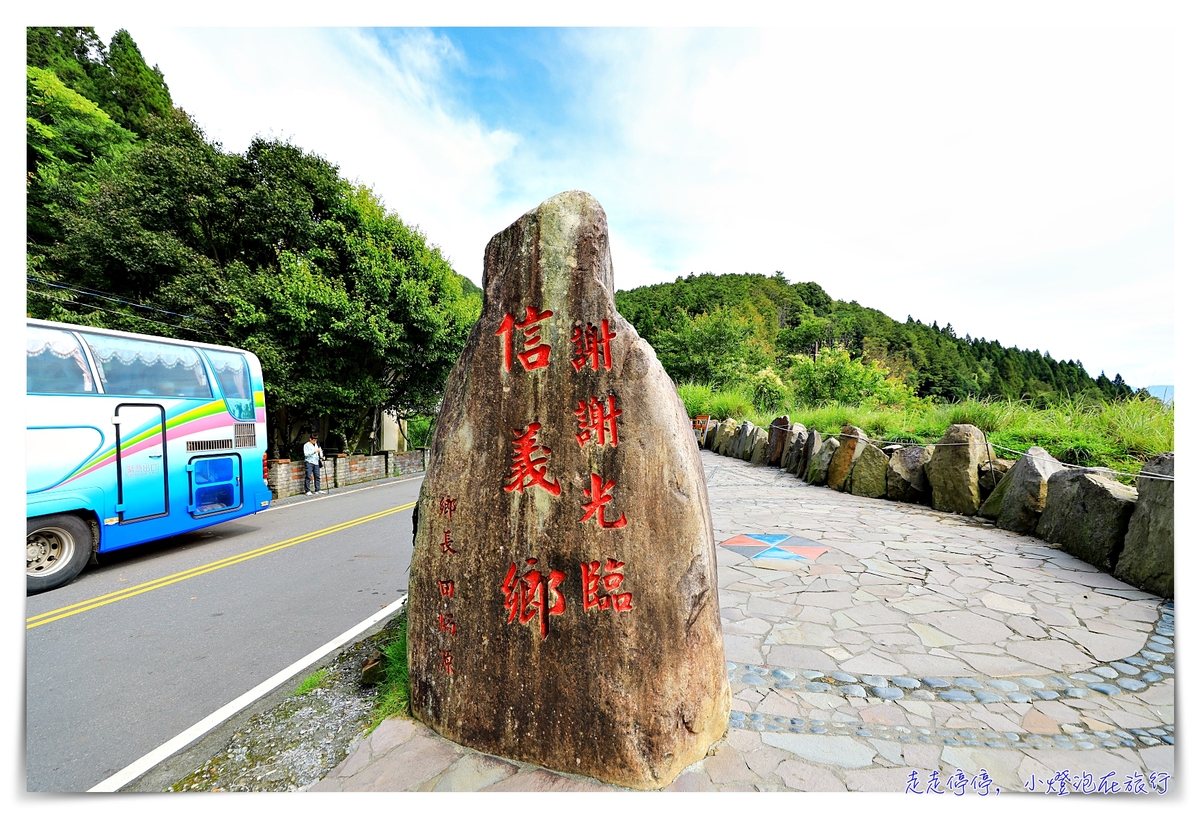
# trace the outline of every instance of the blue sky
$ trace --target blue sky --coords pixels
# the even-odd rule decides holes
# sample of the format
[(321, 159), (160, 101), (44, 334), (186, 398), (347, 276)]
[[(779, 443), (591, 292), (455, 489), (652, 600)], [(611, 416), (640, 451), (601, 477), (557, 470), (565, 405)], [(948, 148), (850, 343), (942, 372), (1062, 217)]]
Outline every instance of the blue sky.
[[(107, 10), (93, 22), (103, 38), (126, 26), (150, 62), (162, 68), (175, 100), (228, 150), (242, 151), (254, 135), (284, 137), (335, 162), (347, 177), (369, 185), (405, 220), (419, 226), (465, 276), (480, 281), (483, 248), (491, 236), (550, 195), (577, 187), (595, 195), (608, 213), (617, 287), (624, 289), (695, 273), (783, 272), (792, 281), (817, 281), (833, 296), (876, 308), (896, 318), (953, 324), (957, 332), (1081, 361), (1092, 375), (1121, 373), (1134, 386), (1175, 382), (1173, 317), (1175, 214), (1174, 34), (1159, 16), (1132, 28), (1126, 20), (1031, 16), (985, 21), (919, 14), (752, 26), (500, 28), (469, 26), (271, 26), (263, 21), (303, 22), (314, 15), (213, 15), (255, 26), (197, 28), (131, 11)], [(493, 22), (499, 14), (449, 15), (431, 22)], [(350, 14), (352, 22), (394, 21), (403, 12)]]

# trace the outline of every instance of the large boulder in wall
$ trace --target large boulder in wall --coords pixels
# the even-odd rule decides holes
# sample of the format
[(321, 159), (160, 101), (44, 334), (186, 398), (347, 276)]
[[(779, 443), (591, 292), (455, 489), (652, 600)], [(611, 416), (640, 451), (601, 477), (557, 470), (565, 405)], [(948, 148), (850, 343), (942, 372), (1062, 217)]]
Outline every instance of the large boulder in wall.
[(869, 444), (865, 432), (857, 427), (848, 425), (843, 427), (838, 437), (840, 444), (828, 468), (826, 483), (829, 487), (841, 491), (849, 490), (846, 482), (857, 459), (865, 446)]
[(740, 425), (731, 443), (730, 450), (730, 456), (740, 459), (749, 459), (749, 453), (743, 454), (751, 442), (753, 434), (753, 430), (757, 428), (751, 421), (743, 421)]
[(769, 466), (779, 466), (784, 453), (790, 429), (790, 418), (786, 414), (773, 420), (768, 429), (768, 440), (765, 464)]
[(805, 478), (810, 485), (825, 485), (826, 483), (830, 464), (841, 445), (837, 437), (832, 437), (825, 440), (811, 458)]
[(1042, 447), (1032, 446), (1005, 475), (980, 512), (983, 516), (995, 519), (997, 527), (1024, 534), (1034, 534), (1046, 505), (1049, 477), (1066, 468)]
[(703, 469), (689, 419), (654, 351), (615, 309), (606, 215), (591, 195), (576, 191), (554, 196), (491, 239), (485, 253), (483, 311), (448, 379), (417, 507), (417, 530), (409, 586), (408, 641), (412, 716), (453, 741), (484, 752), (640, 789), (662, 788), (687, 766), (703, 758), (727, 729), (730, 701), (717, 594), (716, 556)]
[(715, 419), (709, 419), (706, 423), (701, 439), (701, 447), (707, 450), (712, 449), (716, 431), (720, 426), (720, 422)]
[(1117, 482), (1105, 474), (1087, 469), (1063, 469), (1048, 477), (1046, 503), (1036, 529), (1036, 536), (1059, 547), (1068, 553), (1100, 569), (1111, 573), (1117, 562), (1124, 543), (1128, 524), (1137, 500), (1137, 490)]
[(982, 507), (1010, 469), (1015, 461), (999, 458), (991, 457), (980, 464), (978, 481)]
[(977, 512), (981, 502), (978, 480), (980, 464), (987, 459), (988, 452), (983, 432), (971, 424), (956, 424), (951, 426), (935, 446), (935, 451), (924, 469), (931, 486), (932, 507), (937, 510), (973, 515)]
[(744, 450), (745, 458), (753, 465), (765, 465), (769, 444), (769, 433), (760, 427), (755, 426), (749, 446)]
[(934, 446), (913, 446), (896, 447), (889, 459), (886, 479), (888, 499), (910, 503), (931, 504), (931, 489), (924, 469), (933, 455)]
[(852, 495), (871, 498), (884, 498), (887, 494), (887, 477), (889, 458), (881, 449), (865, 441), (859, 441), (861, 451), (854, 464), (846, 485)]
[(794, 423), (790, 426), (785, 443), (785, 452), (779, 464), (782, 470), (794, 474), (797, 460), (800, 456), (803, 450), (804, 441), (807, 434), (807, 429), (803, 424)]
[(732, 438), (737, 427), (737, 422), (732, 418), (726, 418), (719, 426), (714, 435), (711, 449), (715, 453), (722, 455), (726, 455), (729, 442)]
[(809, 431), (805, 437), (805, 441), (800, 456), (795, 464), (793, 473), (798, 477), (807, 481), (809, 466), (824, 442), (818, 430), (814, 429)]
[(1174, 453), (1156, 455), (1145, 463), (1138, 480), (1136, 505), (1128, 527), (1124, 544), (1114, 574), (1117, 578), (1149, 592), (1168, 598), (1174, 598), (1174, 480)]

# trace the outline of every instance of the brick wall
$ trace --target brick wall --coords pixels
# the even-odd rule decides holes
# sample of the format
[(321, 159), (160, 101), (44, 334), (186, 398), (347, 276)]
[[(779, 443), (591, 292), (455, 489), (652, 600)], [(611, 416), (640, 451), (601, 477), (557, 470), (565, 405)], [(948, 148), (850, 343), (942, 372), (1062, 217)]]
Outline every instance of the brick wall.
[[(369, 482), (374, 480), (424, 472), (427, 464), (428, 449), (421, 449), (404, 453), (386, 452), (375, 455), (348, 455), (340, 454), (326, 459), (326, 467), (322, 472), (323, 488), (328, 489)], [(276, 460), (268, 462), (268, 485), (276, 499), (302, 494), (304, 490), (304, 461)]]

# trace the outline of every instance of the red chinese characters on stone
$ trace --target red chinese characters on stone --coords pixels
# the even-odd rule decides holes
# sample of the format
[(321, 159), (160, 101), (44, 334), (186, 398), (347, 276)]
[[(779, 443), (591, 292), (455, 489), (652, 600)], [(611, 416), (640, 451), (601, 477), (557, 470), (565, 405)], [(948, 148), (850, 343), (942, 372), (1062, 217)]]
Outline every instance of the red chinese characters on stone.
[(458, 553), (452, 548), (453, 541), (450, 530), (445, 530), (444, 533), (443, 540), (440, 544), (442, 554), (448, 554), (452, 555)]
[(454, 592), (454, 581), (448, 579), (446, 580), (438, 580), (439, 591), (442, 597), (453, 598)]
[[(542, 424), (534, 422), (529, 424), (524, 431), (513, 430), (515, 438), (513, 443), (514, 449), (510, 473), (508, 477), (509, 482), (504, 485), (504, 490), (509, 492), (516, 491), (522, 492), (530, 486), (536, 486), (545, 490), (555, 497), (561, 494), (561, 488), (556, 479), (546, 476), (547, 462), (552, 450), (539, 444), (537, 436)], [(534, 457), (543, 453), (542, 457)]]
[(451, 651), (441, 650), (441, 664), (444, 670), (449, 675), (454, 675), (453, 666), (453, 659)]
[(440, 499), (438, 511), (439, 515), (445, 516), (452, 521), (452, 516), (457, 504), (457, 499), (447, 495)]
[(523, 350), (517, 356), (525, 370), (529, 371), (548, 366), (551, 347), (543, 342), (540, 335), (542, 322), (553, 316), (553, 311), (538, 312), (531, 306), (527, 306), (524, 321), (516, 322), (511, 314), (506, 315), (495, 335), (502, 337), (504, 357), (504, 368), (507, 373), (512, 370), (512, 337), (514, 328), (523, 331)]
[(575, 412), (580, 432), (576, 434), (577, 441), (582, 448), (590, 439), (601, 447), (609, 443), (614, 448), (618, 446), (617, 418), (623, 411), (615, 407), (615, 396), (610, 394), (604, 403), (593, 396), (587, 401), (579, 400), (579, 407)]
[(566, 576), (562, 572), (554, 570), (545, 575), (533, 567), (538, 560), (531, 558), (525, 561), (529, 570), (518, 577), (516, 563), (511, 564), (500, 589), (505, 596), (505, 607), (508, 612), (507, 623), (515, 620), (524, 625), (537, 616), (539, 629), (543, 640), (548, 634), (548, 616), (562, 614), (565, 609), (565, 597), (556, 589)]
[(611, 521), (605, 519), (604, 507), (614, 499), (609, 492), (615, 487), (614, 481), (603, 481), (602, 477), (593, 473), (591, 477), (591, 488), (583, 490), (584, 497), (589, 501), (581, 505), (585, 511), (579, 522), (585, 522), (594, 516), (599, 527), (603, 529), (615, 529), (624, 527), (627, 522), (623, 512), (618, 519)]
[(599, 332), (593, 324), (589, 323), (584, 327), (573, 327), (571, 338), (573, 346), (572, 364), (576, 372), (580, 371), (587, 365), (594, 371), (598, 371), (601, 365), (606, 370), (611, 370), (612, 366), (610, 343), (616, 336), (609, 328), (609, 321), (603, 318)]
[(600, 569), (601, 562), (581, 563), (582, 581), (584, 595), (583, 608), (585, 612), (593, 608), (601, 610), (626, 611), (632, 610), (632, 594), (628, 592), (616, 593), (625, 578), (621, 570), (626, 564), (607, 557), (603, 574)]
[(453, 637), (456, 633), (457, 626), (455, 622), (453, 613), (439, 613), (439, 631), (443, 631), (448, 630)]

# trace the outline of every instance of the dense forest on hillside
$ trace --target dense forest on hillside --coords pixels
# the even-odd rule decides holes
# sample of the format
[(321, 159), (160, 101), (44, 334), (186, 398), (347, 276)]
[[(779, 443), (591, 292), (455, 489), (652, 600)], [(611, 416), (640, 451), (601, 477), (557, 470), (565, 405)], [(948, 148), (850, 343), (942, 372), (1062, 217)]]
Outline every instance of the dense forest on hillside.
[(164, 74), (147, 64), (129, 32), (119, 30), (106, 47), (91, 28), (31, 28), (27, 30), (27, 313), (32, 317), (237, 346), (253, 351), (263, 362), (274, 454), (281, 455), (315, 418), (325, 418), (347, 449), (364, 448), (381, 409), (407, 416), (436, 412), (446, 377), (481, 309), (480, 289), (455, 272), (425, 237), (387, 209), (371, 189), (342, 179), (335, 164), (284, 140), (256, 138), (243, 153), (229, 152), (207, 138), (197, 121), (173, 103)]
[(815, 403), (828, 399), (850, 400), (848, 396), (813, 392), (822, 370), (849, 372), (855, 363), (866, 383), (945, 401), (984, 398), (1023, 400), (1044, 404), (1064, 399), (1091, 398), (1119, 401), (1134, 396), (1119, 374), (1110, 380), (1103, 372), (1093, 380), (1078, 361), (1053, 359), (1048, 352), (1021, 350), (981, 338), (959, 337), (950, 323), (926, 325), (909, 317), (903, 324), (875, 309), (833, 299), (816, 282), (790, 283), (780, 271), (769, 277), (760, 274), (696, 275), (616, 293), (617, 308), (653, 347), (676, 383), (701, 382), (717, 389), (774, 375)]

